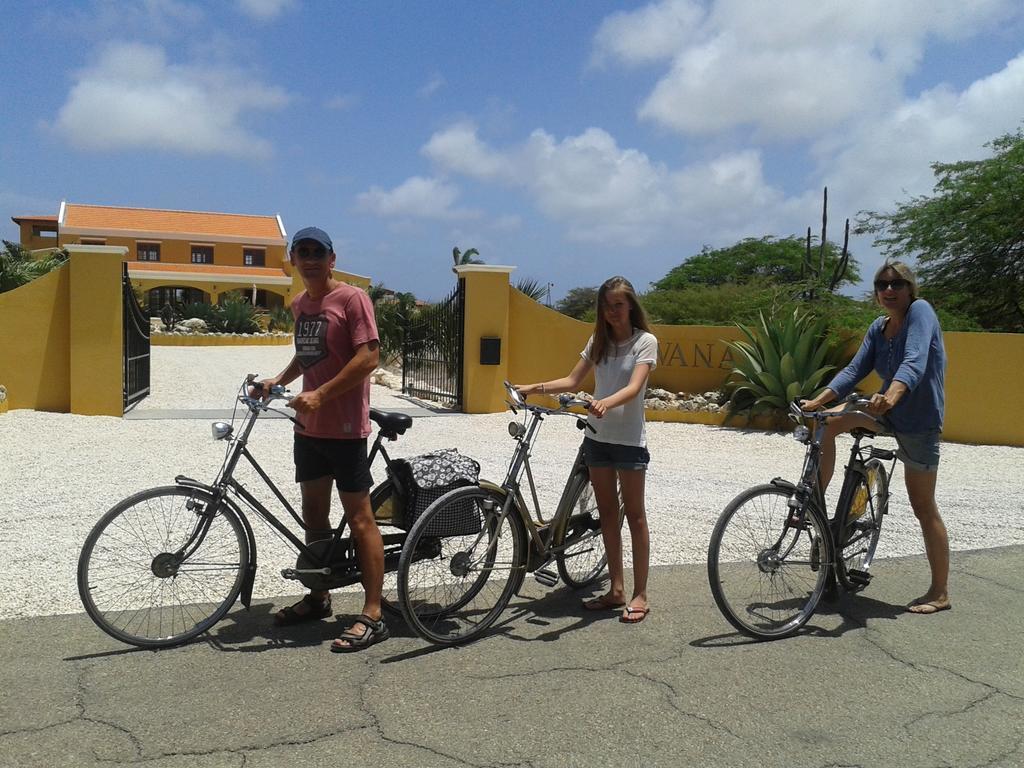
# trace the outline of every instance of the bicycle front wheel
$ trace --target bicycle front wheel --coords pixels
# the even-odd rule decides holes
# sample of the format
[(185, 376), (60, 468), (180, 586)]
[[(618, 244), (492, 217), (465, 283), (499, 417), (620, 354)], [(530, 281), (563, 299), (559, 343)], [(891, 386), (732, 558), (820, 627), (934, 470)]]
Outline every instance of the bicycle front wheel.
[(248, 538), (234, 511), (223, 505), (216, 509), (211, 495), (204, 491), (177, 485), (146, 490), (121, 501), (106, 513), (89, 533), (80, 555), (77, 573), (79, 594), (87, 614), (104, 631), (122, 642), (146, 648), (161, 648), (183, 643), (205, 632), (225, 615), (239, 595), (249, 557)]
[(757, 639), (774, 639), (794, 634), (812, 616), (823, 593), (831, 561), (831, 545), (826, 524), (816, 512), (808, 510), (802, 527), (790, 527), (787, 523), (790, 513), (788, 505), (790, 492), (772, 485), (764, 485), (749, 489), (736, 497), (721, 514), (713, 531), (708, 552), (708, 577), (714, 599), (725, 618), (739, 631)]
[[(557, 568), (562, 579), (571, 589), (579, 589), (591, 585), (607, 568), (607, 556), (602, 535), (598, 510), (592, 487), (587, 472), (580, 472), (575, 476), (568, 496), (569, 510), (563, 517), (552, 538), (552, 548), (562, 551), (557, 555)], [(620, 497), (618, 515), (618, 525), (621, 529), (624, 514)]]
[(837, 561), (837, 574), (844, 588), (850, 591), (859, 591), (867, 585), (867, 574), (874, 557), (879, 539), (884, 516), (888, 510), (888, 476), (884, 465), (878, 459), (870, 459), (864, 466), (864, 474), (859, 476), (848, 497), (839, 506), (839, 514), (846, 514), (840, 539), (842, 546)]
[(421, 637), (436, 644), (453, 645), (474, 639), (487, 630), (500, 615), (523, 580), (526, 564), (526, 536), (522, 521), (515, 506), (502, 518), (503, 495), (495, 491), (474, 486), (454, 490), (437, 499), (419, 518), (410, 531), (402, 551), (398, 572), (398, 592), (401, 609), (408, 626)]

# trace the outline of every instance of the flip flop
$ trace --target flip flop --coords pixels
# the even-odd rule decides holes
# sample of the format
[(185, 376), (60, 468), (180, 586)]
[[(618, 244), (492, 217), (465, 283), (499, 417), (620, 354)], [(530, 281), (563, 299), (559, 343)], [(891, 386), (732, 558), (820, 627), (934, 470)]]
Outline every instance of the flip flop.
[[(341, 636), (332, 642), (331, 651), (337, 653), (346, 653), (360, 651), (385, 640), (391, 635), (382, 618), (379, 620), (375, 620), (364, 614), (358, 617), (351, 627), (344, 632)], [(364, 627), (360, 633), (353, 630), (356, 623), (362, 623)]]
[(581, 604), (585, 610), (593, 611), (610, 610), (615, 610), (625, 605), (625, 601), (615, 601), (606, 595), (600, 597), (585, 601)]
[(632, 624), (641, 622), (646, 618), (650, 611), (650, 607), (626, 607), (625, 611), (621, 617), (620, 615), (620, 622)]
[(950, 603), (943, 604), (939, 604), (933, 601), (919, 601), (915, 600), (907, 606), (907, 611), (913, 614), (924, 615), (931, 615), (943, 611), (948, 610), (952, 607)]

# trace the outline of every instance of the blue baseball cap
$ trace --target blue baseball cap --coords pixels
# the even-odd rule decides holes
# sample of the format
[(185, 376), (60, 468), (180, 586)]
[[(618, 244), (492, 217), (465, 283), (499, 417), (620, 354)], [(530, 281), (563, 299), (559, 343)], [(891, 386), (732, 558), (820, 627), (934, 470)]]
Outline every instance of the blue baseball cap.
[(327, 233), (321, 229), (316, 227), (306, 227), (296, 232), (292, 240), (291, 248), (294, 249), (301, 240), (312, 240), (324, 246), (328, 252), (333, 252), (333, 245), (331, 239)]

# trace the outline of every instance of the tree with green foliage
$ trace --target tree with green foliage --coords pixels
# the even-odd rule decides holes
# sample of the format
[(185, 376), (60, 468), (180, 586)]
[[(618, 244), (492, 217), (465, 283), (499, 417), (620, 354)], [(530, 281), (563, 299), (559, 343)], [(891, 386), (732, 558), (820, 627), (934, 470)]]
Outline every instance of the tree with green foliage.
[[(370, 294), (372, 300), (375, 295), (374, 310), (380, 345), (380, 361), (382, 365), (392, 365), (401, 358), (405, 333), (416, 311), (416, 299), (412, 293), (387, 291), (374, 291), (371, 286)], [(378, 288), (384, 288), (379, 283)]]
[(48, 273), (66, 262), (68, 258), (67, 252), (63, 249), (56, 250), (44, 258), (38, 259), (34, 258), (30, 252), (19, 244), (3, 240), (3, 248), (0, 252), (0, 293), (12, 290)]
[(909, 260), (916, 258), (923, 291), (932, 303), (971, 316), (983, 327), (994, 331), (1024, 332), (1024, 134), (1020, 129), (1014, 134), (1006, 134), (987, 144), (994, 152), (988, 159), (931, 164), (937, 179), (932, 196), (919, 196), (898, 205), (894, 213), (861, 212), (856, 231), (876, 234), (875, 244), (890, 258)]
[[(743, 284), (760, 281), (767, 283), (798, 286), (804, 282), (803, 266), (807, 247), (805, 240), (796, 236), (781, 238), (766, 236), (761, 238), (747, 238), (729, 247), (715, 249), (705, 246), (700, 253), (686, 260), (652, 285), (657, 290), (675, 290), (698, 286), (717, 286), (727, 284)], [(831, 273), (840, 261), (841, 251), (833, 242), (826, 242), (824, 252), (825, 271)], [(839, 285), (852, 284), (861, 280), (856, 262), (851, 257), (846, 271)]]
[(555, 309), (562, 313), (579, 320), (591, 321), (595, 318), (598, 287), (578, 287), (569, 290), (565, 296), (555, 304)]
[(521, 278), (516, 283), (515, 288), (533, 300), (539, 302), (547, 295), (547, 285), (541, 283), (537, 280), (533, 278)]

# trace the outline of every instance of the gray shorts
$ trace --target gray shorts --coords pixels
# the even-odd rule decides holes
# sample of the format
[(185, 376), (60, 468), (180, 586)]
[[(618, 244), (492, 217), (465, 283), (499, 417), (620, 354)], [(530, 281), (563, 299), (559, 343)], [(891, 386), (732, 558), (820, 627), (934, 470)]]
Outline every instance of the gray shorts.
[(940, 430), (936, 429), (924, 432), (914, 433), (899, 432), (895, 433), (900, 447), (897, 451), (897, 457), (910, 469), (923, 472), (936, 472), (938, 467), (940, 455)]

